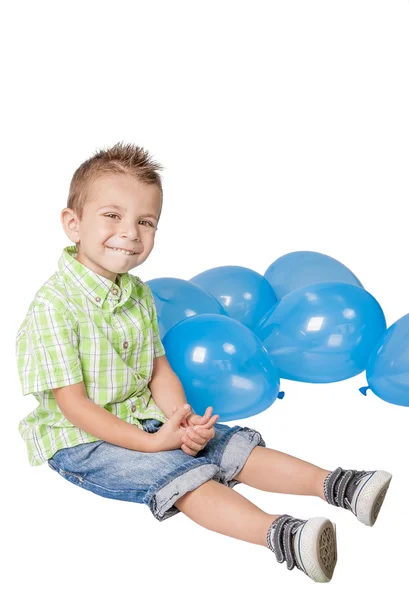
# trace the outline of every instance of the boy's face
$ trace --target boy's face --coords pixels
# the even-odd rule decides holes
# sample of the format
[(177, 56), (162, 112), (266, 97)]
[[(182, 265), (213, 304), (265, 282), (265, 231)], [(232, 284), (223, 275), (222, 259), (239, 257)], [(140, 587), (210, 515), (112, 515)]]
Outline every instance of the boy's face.
[[(153, 249), (155, 235), (161, 209), (161, 193), (158, 186), (145, 184), (130, 176), (124, 175), (103, 175), (90, 185), (81, 222), (71, 209), (65, 208), (60, 215), (65, 231), (73, 242), (79, 242), (79, 249), (76, 256), (77, 260), (95, 272), (115, 282), (117, 274), (127, 272), (143, 263)], [(133, 251), (137, 254), (129, 255), (111, 248), (120, 248)]]

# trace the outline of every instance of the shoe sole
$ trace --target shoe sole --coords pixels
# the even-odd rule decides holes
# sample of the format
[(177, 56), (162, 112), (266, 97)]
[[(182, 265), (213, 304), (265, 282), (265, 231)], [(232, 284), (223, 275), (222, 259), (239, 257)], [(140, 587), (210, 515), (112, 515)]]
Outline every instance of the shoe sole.
[(295, 545), (297, 556), (306, 574), (316, 582), (329, 582), (333, 575), (337, 560), (336, 525), (326, 518), (322, 517), (315, 517), (308, 520), (300, 529), (296, 534)]
[(390, 484), (392, 478), (391, 474), (385, 471), (380, 470), (375, 472), (372, 476), (362, 487), (357, 494), (354, 504), (355, 508), (355, 513), (359, 521), (368, 526), (373, 526), (376, 521)]

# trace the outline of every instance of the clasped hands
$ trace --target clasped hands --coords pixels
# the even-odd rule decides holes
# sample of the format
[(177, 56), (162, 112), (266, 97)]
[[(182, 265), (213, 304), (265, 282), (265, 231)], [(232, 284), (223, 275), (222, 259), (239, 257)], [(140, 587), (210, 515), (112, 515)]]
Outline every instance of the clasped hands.
[[(208, 406), (203, 416), (201, 416), (191, 411), (187, 416), (183, 418), (180, 424), (185, 430), (185, 434), (181, 441), (183, 442), (181, 449), (186, 453), (192, 456), (194, 456), (205, 447), (209, 440), (215, 436), (215, 432), (214, 425), (219, 417), (217, 414), (212, 416), (211, 415), (213, 408)], [(176, 412), (177, 407), (173, 407), (172, 415)]]

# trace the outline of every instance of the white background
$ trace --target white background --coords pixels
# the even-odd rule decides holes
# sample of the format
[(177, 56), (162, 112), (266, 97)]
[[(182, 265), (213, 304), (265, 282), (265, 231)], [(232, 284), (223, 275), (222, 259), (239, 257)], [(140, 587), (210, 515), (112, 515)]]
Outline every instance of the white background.
[(74, 170), (97, 150), (123, 140), (145, 146), (164, 167), (164, 207), (153, 253), (135, 273), (144, 280), (165, 276), (189, 278), (208, 268), (230, 264), (246, 266), (262, 273), (279, 256), (298, 249), (328, 253), (348, 266), (381, 304), (389, 325), (409, 311), (407, 266), (408, 130), (409, 5), (405, 0), (154, 2), (37, 2), (10, 2), (3, 11), (0, 37), (3, 75), (2, 114), (2, 311), (3, 315), (2, 544), (5, 554), (0, 588), (8, 589), (7, 598), (132, 598), (164, 596), (173, 599), (227, 597), (328, 597), (402, 595), (407, 584), (408, 408), (388, 404), (370, 393), (364, 398), (357, 389), (366, 383), (365, 374), (337, 384), (313, 385), (282, 381), (286, 396), (260, 415), (228, 423), (257, 428), (270, 446), (326, 468), (386, 469), (395, 475), (375, 527), (366, 527), (347, 511), (328, 505), (316, 497), (269, 494), (241, 484), (234, 489), (271, 514), (289, 513), (302, 518), (325, 515), (337, 523), (339, 559), (330, 588), (315, 583), (299, 571), (289, 572), (268, 549), (217, 534), (200, 526), (181, 513), (160, 524), (146, 506), (105, 499), (72, 485), (46, 466), (30, 467), (17, 422), (36, 406), (34, 396), (22, 396), (14, 356), (15, 335), (37, 290), (54, 272), (63, 247), (70, 244), (59, 221)]

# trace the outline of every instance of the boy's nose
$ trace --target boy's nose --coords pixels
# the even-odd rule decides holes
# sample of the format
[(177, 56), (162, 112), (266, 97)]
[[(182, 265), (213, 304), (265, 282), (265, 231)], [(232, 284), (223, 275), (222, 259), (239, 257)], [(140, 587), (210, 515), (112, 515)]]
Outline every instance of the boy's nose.
[(131, 227), (125, 234), (125, 232), (121, 234), (121, 238), (126, 239), (130, 240), (128, 241), (133, 241), (138, 242), (140, 239), (139, 231), (134, 228), (132, 229)]

